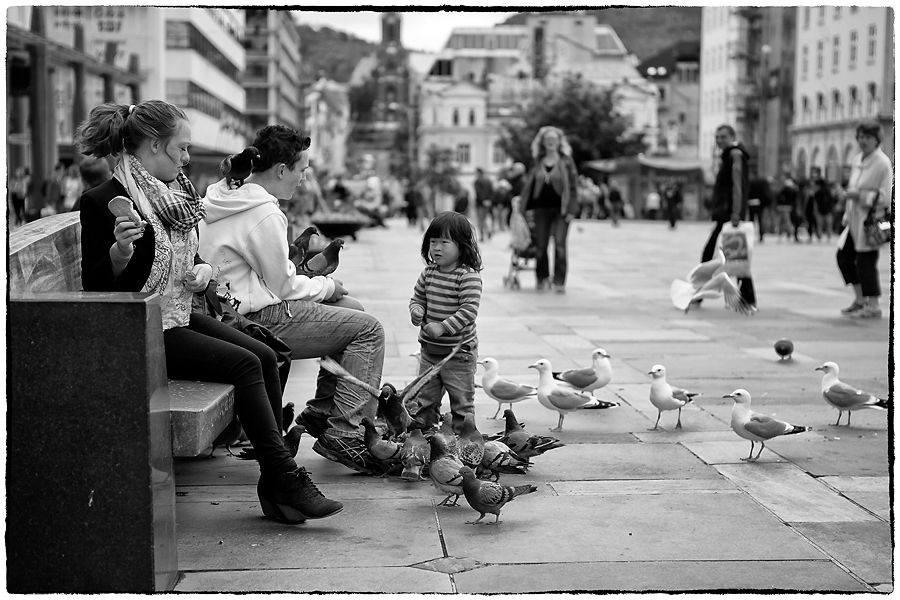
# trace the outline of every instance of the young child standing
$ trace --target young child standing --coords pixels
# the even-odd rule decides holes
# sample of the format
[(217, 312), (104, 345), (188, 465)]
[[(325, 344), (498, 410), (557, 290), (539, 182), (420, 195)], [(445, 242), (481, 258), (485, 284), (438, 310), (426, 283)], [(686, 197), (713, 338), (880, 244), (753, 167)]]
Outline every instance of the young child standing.
[(440, 419), (440, 405), (444, 390), (449, 394), (454, 430), (459, 431), (467, 413), (474, 412), (474, 394), (477, 353), (477, 339), (475, 323), (481, 299), (482, 283), (480, 274), (482, 263), (474, 229), (464, 215), (447, 211), (435, 217), (425, 232), (420, 253), (427, 265), (417, 280), (409, 308), (413, 325), (420, 326), (419, 341), (421, 345), (419, 372), (423, 372), (444, 358), (459, 342), (464, 343), (459, 351), (421, 391), (418, 396), (418, 411), (414, 417), (415, 426), (425, 429), (437, 426)]

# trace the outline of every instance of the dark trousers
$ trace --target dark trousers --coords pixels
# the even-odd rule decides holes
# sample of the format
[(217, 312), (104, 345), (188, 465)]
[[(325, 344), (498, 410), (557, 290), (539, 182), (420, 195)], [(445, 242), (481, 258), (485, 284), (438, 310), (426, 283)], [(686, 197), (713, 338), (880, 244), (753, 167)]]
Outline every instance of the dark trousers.
[(837, 251), (837, 262), (845, 284), (860, 284), (863, 297), (877, 297), (881, 296), (880, 280), (877, 269), (879, 250), (867, 251), (856, 251), (853, 236), (848, 233), (844, 246)]
[(550, 237), (554, 238), (554, 262), (553, 283), (558, 287), (565, 286), (567, 271), (567, 243), (568, 225), (564, 216), (557, 209), (534, 209), (534, 215), (535, 225), (533, 235), (533, 239), (536, 249), (536, 277), (539, 282), (550, 278), (548, 249)]
[[(713, 230), (703, 251), (701, 262), (711, 261), (715, 253), (716, 244), (719, 236), (724, 225), (724, 222), (716, 222)], [(747, 302), (755, 306), (757, 303), (753, 281), (749, 276), (745, 278), (737, 278), (741, 295)]]
[(756, 223), (759, 241), (763, 242), (764, 232), (764, 226), (763, 219), (764, 209), (762, 205), (749, 205), (748, 209), (749, 213), (749, 220)]
[(205, 315), (192, 314), (188, 326), (169, 329), (164, 332), (167, 372), (169, 378), (197, 380), (231, 384), (235, 386), (235, 411), (258, 457), (261, 471), (271, 474), (280, 474), (296, 468), (296, 463), (284, 445), (281, 433), (282, 397), (276, 355), (271, 348), (233, 328)]

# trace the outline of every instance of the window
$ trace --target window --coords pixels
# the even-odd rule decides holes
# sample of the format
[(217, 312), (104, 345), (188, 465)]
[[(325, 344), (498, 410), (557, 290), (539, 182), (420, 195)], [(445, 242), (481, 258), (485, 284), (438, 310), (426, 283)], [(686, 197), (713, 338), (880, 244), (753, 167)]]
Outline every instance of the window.
[(495, 164), (503, 164), (506, 160), (506, 154), (499, 142), (494, 142), (492, 150), (492, 162)]
[(821, 6), (820, 8), (819, 6), (819, 18), (818, 20), (820, 24), (824, 23), (825, 19), (826, 8), (825, 6)]
[(238, 82), (239, 76), (238, 68), (226, 57), (191, 23), (184, 21), (166, 21), (166, 47), (173, 49), (189, 49), (195, 52), (233, 81)]
[(875, 58), (876, 48), (877, 30), (876, 25), (870, 25), (868, 32), (868, 59), (872, 60)]
[(855, 68), (857, 60), (858, 44), (858, 33), (854, 30), (850, 32), (849, 41), (849, 68)]
[(808, 29), (809, 28), (811, 9), (810, 7), (805, 7), (804, 12), (803, 25), (804, 29)]
[(470, 144), (461, 144), (463, 143), (457, 145), (456, 159), (458, 163), (463, 164), (469, 164), (471, 159), (470, 155), (471, 149)]
[(872, 115), (877, 112), (876, 108), (878, 99), (877, 94), (877, 85), (873, 82), (869, 82), (867, 88), (868, 88), (867, 105), (867, 115)]
[(808, 47), (804, 45), (802, 49), (801, 72), (803, 78), (806, 79), (808, 72), (808, 64), (809, 56)]
[(824, 59), (824, 41), (820, 40), (817, 44), (817, 53), (816, 64), (817, 74), (821, 75), (823, 69)]
[(839, 65), (840, 53), (840, 36), (834, 36), (833, 41), (833, 64), (832, 66), (834, 70), (838, 69)]
[(825, 113), (825, 98), (823, 93), (819, 92), (817, 96), (816, 121), (819, 121), (823, 120)]
[(841, 102), (841, 93), (837, 90), (833, 90), (832, 95), (832, 119), (838, 119), (843, 108)]
[(841, 17), (841, 7), (839, 6), (835, 6), (833, 10), (834, 19), (838, 21)]
[(438, 123), (438, 112), (436, 107), (432, 107), (432, 124), (437, 125)]
[(809, 104), (809, 100), (807, 96), (803, 96), (801, 100), (802, 112), (802, 122), (807, 122), (809, 119), (810, 108)]
[(849, 117), (852, 118), (856, 117), (858, 113), (859, 100), (858, 95), (858, 90), (856, 86), (851, 86), (849, 89)]
[(469, 114), (469, 125), (471, 126), (475, 126), (476, 124), (476, 117), (474, 109), (470, 109)]
[(459, 125), (459, 110), (455, 108), (453, 109), (452, 118), (452, 123), (455, 127)]

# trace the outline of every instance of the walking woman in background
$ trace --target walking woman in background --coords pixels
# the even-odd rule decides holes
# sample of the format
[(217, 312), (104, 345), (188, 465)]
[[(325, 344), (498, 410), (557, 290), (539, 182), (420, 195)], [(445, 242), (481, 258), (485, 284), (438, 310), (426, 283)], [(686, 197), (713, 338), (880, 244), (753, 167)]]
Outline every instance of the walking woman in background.
[(538, 132), (532, 143), (533, 166), (521, 193), (523, 212), (534, 211), (534, 241), (537, 249), (536, 264), (537, 290), (549, 288), (550, 278), (548, 248), (550, 236), (554, 238), (554, 266), (552, 283), (556, 293), (564, 294), (567, 272), (567, 239), (569, 224), (579, 211), (579, 204), (576, 190), (578, 175), (570, 147), (562, 131), (554, 126), (544, 126)]
[[(152, 100), (129, 106), (109, 103), (94, 108), (76, 132), (76, 145), (83, 154), (99, 158), (111, 155), (119, 158), (112, 179), (86, 192), (81, 199), (83, 285), (86, 291), (154, 292), (160, 295), (167, 373), (170, 378), (228, 383), (235, 386), (235, 410), (256, 453), (261, 472), (257, 490), (264, 513), (283, 522), (296, 523), (337, 514), (344, 506), (323, 496), (286, 448), (281, 433), (282, 396), (275, 353), (266, 345), (213, 318), (191, 312), (192, 294), (205, 289), (213, 269), (198, 258), (197, 224), (206, 214), (198, 194), (181, 170), (190, 160), (191, 126), (184, 111), (168, 102)], [(141, 222), (134, 222), (130, 216), (114, 216), (107, 204), (116, 196), (128, 197)]]
[(870, 245), (866, 239), (864, 223), (868, 214), (874, 208), (875, 217), (883, 216), (887, 207), (891, 205), (893, 169), (890, 160), (880, 147), (883, 140), (883, 128), (877, 121), (865, 121), (856, 128), (856, 139), (862, 151), (851, 160), (851, 172), (846, 194), (846, 207), (842, 222), (845, 226), (838, 243), (837, 262), (845, 283), (854, 286), (855, 300), (840, 312), (845, 315), (854, 318), (881, 318), (882, 314), (879, 304), (881, 289), (877, 265), (880, 247)]

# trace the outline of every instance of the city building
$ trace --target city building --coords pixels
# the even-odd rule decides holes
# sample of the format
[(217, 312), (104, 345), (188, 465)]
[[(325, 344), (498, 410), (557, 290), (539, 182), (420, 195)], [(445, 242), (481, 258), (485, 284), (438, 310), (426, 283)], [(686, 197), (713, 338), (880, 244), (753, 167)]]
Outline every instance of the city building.
[(303, 101), (300, 90), (300, 37), (290, 11), (267, 9), (244, 9), (245, 23), (245, 33), (243, 43), (246, 52), (245, 67), (241, 79), (246, 96), (246, 107), (245, 112), (250, 130), (254, 132), (267, 125), (280, 124), (298, 129), (302, 128), (303, 114)]
[(875, 119), (883, 125), (886, 134), (881, 148), (893, 161), (895, 71), (893, 37), (894, 9), (887, 7), (842, 6), (809, 6), (798, 8), (796, 35), (797, 50), (792, 135), (793, 171), (800, 177), (824, 176), (829, 181), (841, 180), (848, 175), (850, 161), (859, 150), (855, 138), (856, 125), (863, 120)]
[[(163, 8), (128, 6), (47, 6), (11, 8), (7, 13), (9, 26), (31, 31), (35, 14), (39, 16), (46, 38), (60, 57), (44, 67), (52, 100), (43, 102), (46, 118), (40, 126), (52, 123), (52, 139), (42, 150), (45, 164), (78, 162), (79, 158), (72, 145), (74, 131), (93, 106), (109, 100), (127, 104), (160, 97), (185, 109), (192, 124), (191, 164), (187, 170), (201, 193), (208, 182), (218, 178), (217, 167), (223, 157), (244, 148), (250, 132), (243, 116), (245, 105), (239, 74), (244, 70), (243, 12), (219, 8)], [(77, 61), (66, 60), (65, 55), (79, 47), (101, 67), (80, 75)], [(17, 117), (15, 129), (22, 118)], [(36, 160), (31, 167), (39, 168)]]
[(471, 188), (476, 167), (483, 168), (486, 174), (496, 176), (509, 162), (499, 145), (502, 122), (514, 117), (538, 87), (552, 85), (567, 73), (577, 73), (600, 87), (612, 88), (620, 110), (632, 120), (631, 130), (644, 136), (651, 148), (655, 148), (658, 133), (657, 118), (658, 90), (638, 72), (635, 56), (630, 55), (612, 28), (597, 22), (597, 17), (579, 12), (559, 15), (533, 14), (528, 16), (524, 25), (499, 25), (492, 27), (466, 27), (453, 30), (443, 50), (437, 54), (431, 69), (423, 83), (419, 119), (419, 163), (424, 162), (425, 150), (430, 144), (453, 145), (462, 184)]

